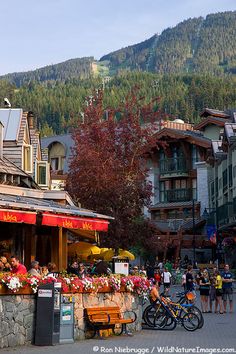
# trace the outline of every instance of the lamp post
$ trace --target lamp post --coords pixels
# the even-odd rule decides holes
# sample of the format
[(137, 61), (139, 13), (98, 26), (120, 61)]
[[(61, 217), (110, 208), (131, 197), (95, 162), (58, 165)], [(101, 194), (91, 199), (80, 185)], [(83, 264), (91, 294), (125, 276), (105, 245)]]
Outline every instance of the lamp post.
[[(209, 212), (211, 215), (211, 213), (215, 214), (214, 220), (215, 224), (215, 241), (216, 247), (215, 251), (213, 255), (213, 258), (219, 258), (218, 248), (219, 244), (218, 235), (219, 224), (218, 211), (218, 202), (216, 199), (216, 207), (214, 208), (205, 208), (203, 215), (203, 217), (207, 220), (209, 220)], [(216, 259), (212, 259), (214, 260)]]
[(193, 198), (192, 200), (192, 222), (193, 226), (192, 224), (193, 239), (192, 243), (193, 247), (193, 265), (195, 268), (196, 262), (196, 237), (195, 233), (196, 235), (195, 224), (195, 202)]

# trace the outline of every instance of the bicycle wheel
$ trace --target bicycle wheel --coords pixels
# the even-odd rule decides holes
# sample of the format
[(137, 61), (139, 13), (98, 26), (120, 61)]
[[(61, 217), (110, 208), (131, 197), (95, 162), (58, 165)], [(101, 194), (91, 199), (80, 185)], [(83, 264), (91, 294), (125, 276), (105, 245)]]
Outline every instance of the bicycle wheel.
[(203, 327), (204, 323), (204, 318), (200, 309), (197, 307), (193, 305), (194, 306), (189, 307), (185, 307), (185, 310), (181, 310), (180, 315), (181, 318), (188, 312), (194, 313), (199, 319), (199, 325), (198, 327), (199, 329)]
[(196, 331), (194, 330), (198, 329), (199, 323), (199, 319), (197, 315), (191, 312), (187, 312), (182, 318), (182, 324), (184, 328), (188, 331)]
[(151, 313), (155, 310), (153, 304), (152, 306), (151, 304), (147, 306), (143, 312), (142, 318), (146, 325), (147, 324), (148, 326), (148, 321), (149, 311), (152, 318), (153, 314)]
[(168, 321), (168, 317), (165, 310), (161, 308), (154, 316), (154, 327), (157, 328), (162, 329), (166, 327)]
[(194, 306), (191, 306), (189, 310), (191, 312), (198, 316), (199, 320), (199, 325), (198, 327), (199, 329), (203, 327), (204, 323), (204, 318), (201, 311), (198, 307)]
[(145, 310), (143, 314), (143, 318), (146, 324), (150, 327), (156, 327), (154, 326), (161, 328), (165, 324), (163, 316), (164, 311), (163, 310), (160, 304), (156, 304), (156, 306), (149, 305)]

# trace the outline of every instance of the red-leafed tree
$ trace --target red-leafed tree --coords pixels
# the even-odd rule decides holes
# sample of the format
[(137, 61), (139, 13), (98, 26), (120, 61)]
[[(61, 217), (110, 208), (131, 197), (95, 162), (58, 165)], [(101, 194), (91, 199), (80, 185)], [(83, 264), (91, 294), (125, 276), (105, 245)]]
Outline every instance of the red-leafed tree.
[(149, 206), (152, 191), (152, 187), (148, 180), (147, 156), (158, 144), (155, 139), (154, 132), (158, 127), (164, 117), (157, 108), (158, 99), (154, 100), (148, 104), (144, 104), (144, 99), (139, 97), (139, 91), (136, 87), (125, 100), (123, 104), (115, 110), (103, 107), (103, 92), (100, 90), (88, 98), (84, 111), (82, 120), (78, 119), (78, 123), (72, 134), (75, 145), (73, 151), (67, 185), (69, 192), (86, 208), (115, 217), (110, 225), (108, 234), (104, 234), (102, 238), (106, 245), (115, 248), (124, 248), (134, 245), (139, 235), (134, 233), (134, 224), (136, 219), (142, 215), (143, 208)]

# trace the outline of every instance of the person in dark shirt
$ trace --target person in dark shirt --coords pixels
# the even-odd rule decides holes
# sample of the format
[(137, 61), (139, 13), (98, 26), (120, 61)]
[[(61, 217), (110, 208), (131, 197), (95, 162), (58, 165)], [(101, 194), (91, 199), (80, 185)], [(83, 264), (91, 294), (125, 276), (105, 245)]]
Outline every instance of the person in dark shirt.
[(69, 267), (68, 266), (67, 273), (69, 274), (73, 274), (77, 276), (79, 276), (79, 270), (78, 263), (79, 262), (75, 261), (74, 262), (73, 261)]
[(224, 267), (224, 271), (222, 274), (222, 283), (223, 283), (222, 287), (223, 295), (224, 313), (226, 313), (227, 303), (227, 297), (229, 301), (230, 313), (234, 312), (233, 311), (233, 289), (232, 282), (234, 281), (233, 278), (232, 274), (229, 270), (229, 266), (227, 263)]
[(188, 267), (188, 269), (186, 275), (186, 291), (193, 291), (194, 289), (194, 280), (192, 272), (193, 268), (190, 264)]
[(110, 270), (108, 266), (107, 261), (106, 263), (103, 259), (99, 259), (101, 260), (98, 260), (96, 265), (93, 271), (95, 275), (106, 275), (110, 274)]

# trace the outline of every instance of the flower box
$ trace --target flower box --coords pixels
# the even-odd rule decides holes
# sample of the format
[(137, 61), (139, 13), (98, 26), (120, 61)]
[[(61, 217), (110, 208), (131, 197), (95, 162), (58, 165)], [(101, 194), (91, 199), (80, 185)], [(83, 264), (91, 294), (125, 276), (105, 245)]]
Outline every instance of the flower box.
[(47, 278), (41, 279), (27, 275), (20, 275), (6, 274), (2, 273), (0, 276), (0, 295), (18, 295), (28, 294), (28, 295), (37, 293), (37, 289), (40, 284), (50, 283), (56, 281), (61, 283), (61, 289), (62, 293), (104, 293), (125, 292), (136, 293), (141, 296), (150, 290), (150, 282), (145, 277), (135, 276), (130, 276), (126, 277), (115, 274), (115, 275), (112, 274), (108, 277), (87, 277), (83, 279), (76, 277), (65, 276), (59, 275), (58, 279), (52, 278)]

